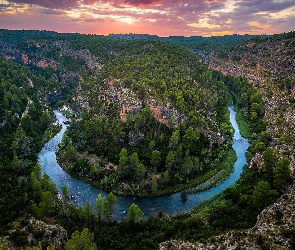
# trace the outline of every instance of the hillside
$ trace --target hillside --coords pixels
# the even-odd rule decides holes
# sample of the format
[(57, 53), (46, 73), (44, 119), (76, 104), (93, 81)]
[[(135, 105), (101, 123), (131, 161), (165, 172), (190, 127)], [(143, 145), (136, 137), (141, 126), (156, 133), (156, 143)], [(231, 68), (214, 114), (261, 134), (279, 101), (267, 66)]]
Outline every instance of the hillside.
[[(294, 177), (294, 94), (294, 78), (295, 56), (294, 49), (295, 39), (294, 32), (291, 32), (272, 36), (267, 38), (253, 39), (248, 41), (229, 50), (221, 55), (216, 53), (207, 58), (209, 67), (222, 71), (225, 75), (241, 76), (246, 77), (262, 96), (265, 108), (265, 114), (264, 118), (267, 122), (266, 130), (269, 134), (267, 146), (273, 149), (274, 154), (280, 159), (284, 158), (288, 158), (290, 162), (289, 167)], [(176, 241), (168, 242), (161, 244), (160, 249), (219, 249), (222, 247), (225, 249), (237, 249), (241, 248), (254, 249), (294, 249), (294, 218), (293, 214), (294, 200), (294, 185), (291, 185), (275, 203), (264, 209), (262, 213), (258, 216), (256, 224), (253, 228), (243, 231), (231, 231), (224, 235), (214, 237), (208, 242), (204, 244), (195, 244), (186, 242)], [(260, 147), (257, 135), (252, 134), (252, 145), (249, 151), (249, 155), (254, 156), (250, 162), (250, 166), (254, 167), (258, 171), (262, 172), (266, 161), (263, 151), (265, 149)]]
[[(258, 36), (250, 35), (239, 35), (237, 34), (221, 36), (204, 37), (202, 36), (190, 36), (188, 37), (180, 36), (158, 37), (160, 36), (145, 34), (111, 34), (108, 36), (117, 38), (130, 40), (133, 39), (143, 39), (157, 41), (163, 41), (168, 42), (179, 45), (186, 48), (191, 51), (198, 55), (198, 56), (204, 64), (210, 55), (215, 54), (223, 54), (226, 50), (239, 44), (243, 42), (251, 39)], [(268, 37), (263, 35), (258, 37)]]
[(293, 134), (294, 128), (294, 77), (295, 58), (294, 47), (295, 43), (294, 32), (284, 34), (276, 35), (271, 38), (261, 39), (253, 39), (242, 45), (238, 46), (229, 52), (226, 58), (215, 57), (210, 60), (209, 67), (220, 70), (226, 74), (246, 77), (250, 83), (254, 86), (261, 95), (265, 104), (265, 119), (268, 123), (267, 130), (271, 137), (269, 144), (273, 147), (276, 153), (282, 157), (287, 155), (293, 160), (294, 144), (294, 138)]
[[(172, 44), (146, 41), (120, 41), (121, 49), (111, 48), (113, 58), (105, 63), (97, 76), (91, 76), (81, 83), (79, 91), (74, 95), (74, 103), (83, 107), (83, 120), (72, 124), (69, 130), (70, 139), (78, 153), (82, 153), (87, 149), (88, 153), (114, 163), (113, 170), (106, 169), (102, 164), (96, 165), (94, 171), (100, 172), (99, 176), (92, 175), (89, 171), (86, 177), (104, 189), (139, 195), (154, 195), (165, 187), (187, 182), (201, 173), (216, 167), (208, 162), (216, 164), (221, 160), (222, 155), (217, 156), (217, 148), (223, 145), (227, 134), (222, 134), (220, 124), (226, 122), (226, 106), (228, 98), (227, 88), (223, 83), (212, 78), (211, 73), (199, 63), (197, 59), (190, 53)], [(66, 152), (61, 151), (61, 159), (66, 159)], [(101, 127), (93, 132), (92, 126)], [(160, 187), (152, 190), (152, 185)], [(75, 170), (67, 169), (75, 174)], [(120, 188), (125, 185), (125, 191)], [(104, 176), (112, 176), (111, 179)], [(192, 146), (197, 143), (198, 147)], [(196, 166), (193, 170), (192, 165)]]

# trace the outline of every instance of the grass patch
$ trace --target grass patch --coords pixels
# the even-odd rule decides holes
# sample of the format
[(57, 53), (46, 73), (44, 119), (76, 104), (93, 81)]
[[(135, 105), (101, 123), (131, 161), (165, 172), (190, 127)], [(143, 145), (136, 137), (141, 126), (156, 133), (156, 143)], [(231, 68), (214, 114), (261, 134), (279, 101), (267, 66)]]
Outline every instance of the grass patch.
[(190, 211), (190, 214), (195, 214), (204, 219), (208, 217), (208, 215), (210, 215), (212, 210), (216, 207), (220, 206), (220, 204), (228, 202), (224, 199), (224, 192), (222, 192), (220, 193), (208, 200), (201, 203), (195, 207)]
[(62, 125), (58, 124), (57, 125), (51, 124), (49, 126), (44, 133), (43, 138), (43, 142), (41, 143), (44, 143), (48, 141), (53, 138), (53, 137), (59, 133), (62, 128)]
[[(237, 159), (235, 151), (230, 147), (225, 153), (222, 161), (219, 166), (206, 172), (194, 179), (184, 184), (179, 184), (175, 186), (166, 188), (162, 190), (160, 190), (152, 196), (160, 196), (178, 192), (185, 190), (186, 193), (194, 193), (204, 191), (209, 189), (215, 186), (220, 183), (224, 180), (227, 179), (230, 174), (233, 170), (235, 161)], [(144, 194), (144, 197), (148, 196), (148, 194)]]
[(219, 171), (212, 176), (210, 176), (211, 172), (211, 171), (208, 172), (204, 175), (197, 179), (201, 184), (195, 187), (188, 190), (186, 191), (189, 193), (194, 193), (203, 191), (213, 187), (220, 183), (229, 177), (229, 176), (233, 170), (235, 161), (237, 159), (235, 151), (231, 148), (229, 148), (226, 152), (224, 156), (223, 160), (218, 168), (214, 169), (215, 173), (218, 169)]
[(60, 113), (65, 116), (67, 117), (65, 118), (69, 118), (67, 119), (72, 118), (73, 118), (73, 115), (70, 111), (66, 110), (60, 110)]
[(251, 132), (249, 123), (246, 118), (243, 114), (242, 110), (236, 107), (235, 106), (236, 116), (236, 120), (237, 122), (239, 127), (240, 133), (243, 137), (248, 139), (251, 138)]

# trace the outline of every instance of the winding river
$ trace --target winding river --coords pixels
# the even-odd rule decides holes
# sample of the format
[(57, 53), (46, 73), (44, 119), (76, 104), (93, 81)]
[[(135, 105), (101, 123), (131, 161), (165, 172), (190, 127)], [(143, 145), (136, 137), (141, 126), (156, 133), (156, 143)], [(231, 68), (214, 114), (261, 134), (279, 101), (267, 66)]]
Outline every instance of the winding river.
[[(239, 129), (236, 121), (234, 108), (230, 106), (228, 109), (230, 113), (230, 121), (234, 129), (233, 142), (232, 146), (236, 153), (237, 159), (234, 166), (234, 170), (227, 179), (214, 187), (208, 190), (194, 194), (188, 194), (186, 203), (181, 200), (181, 192), (165, 196), (154, 198), (140, 198), (117, 196), (118, 200), (115, 213), (115, 219), (120, 220), (123, 218), (124, 211), (128, 211), (129, 206), (133, 203), (137, 204), (144, 213), (146, 217), (157, 216), (160, 211), (165, 215), (171, 215), (188, 211), (197, 205), (209, 199), (218, 194), (236, 182), (239, 178), (244, 166), (246, 163), (245, 153), (249, 145), (248, 140), (244, 138), (240, 135)], [(66, 118), (55, 110), (54, 112), (60, 124), (62, 124), (62, 129), (55, 137), (45, 144), (38, 156), (39, 162), (41, 166), (43, 174), (48, 174), (52, 180), (57, 185), (59, 192), (64, 185), (68, 187), (70, 194), (74, 197), (72, 203), (83, 208), (89, 201), (95, 209), (95, 201), (99, 192), (106, 198), (107, 193), (72, 177), (61, 169), (56, 160), (56, 155), (55, 153), (67, 127), (63, 122)]]

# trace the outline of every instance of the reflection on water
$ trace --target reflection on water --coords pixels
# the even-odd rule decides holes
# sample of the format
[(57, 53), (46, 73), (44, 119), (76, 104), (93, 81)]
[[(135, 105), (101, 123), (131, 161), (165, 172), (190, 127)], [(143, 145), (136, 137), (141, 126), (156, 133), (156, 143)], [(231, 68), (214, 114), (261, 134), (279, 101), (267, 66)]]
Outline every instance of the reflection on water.
[[(141, 198), (118, 196), (117, 195), (118, 201), (115, 214), (115, 218), (118, 220), (122, 219), (123, 213), (124, 211), (128, 211), (129, 206), (133, 203), (136, 203), (144, 213), (146, 217), (157, 216), (160, 211), (164, 215), (170, 215), (188, 211), (198, 204), (211, 198), (236, 182), (239, 178), (243, 167), (246, 163), (245, 153), (249, 145), (247, 140), (241, 136), (239, 130), (235, 117), (235, 112), (233, 107), (228, 107), (230, 114), (230, 121), (235, 131), (233, 138), (233, 148), (238, 156), (234, 166), (234, 170), (229, 177), (229, 178), (216, 186), (208, 190), (194, 194), (188, 194), (186, 202), (182, 202), (181, 196), (181, 192), (166, 196), (154, 198)], [(42, 168), (42, 172), (48, 174), (56, 184), (60, 193), (62, 186), (66, 185), (68, 188), (70, 193), (73, 197), (72, 203), (78, 206), (84, 207), (89, 201), (95, 209), (95, 203), (98, 193), (101, 193), (104, 197), (107, 195), (105, 191), (100, 190), (72, 177), (61, 169), (56, 160), (56, 155), (55, 153), (65, 131), (67, 126), (62, 122), (67, 119), (55, 110), (55, 114), (60, 124), (62, 124), (62, 130), (51, 140), (45, 144), (38, 156), (39, 158), (39, 162)]]

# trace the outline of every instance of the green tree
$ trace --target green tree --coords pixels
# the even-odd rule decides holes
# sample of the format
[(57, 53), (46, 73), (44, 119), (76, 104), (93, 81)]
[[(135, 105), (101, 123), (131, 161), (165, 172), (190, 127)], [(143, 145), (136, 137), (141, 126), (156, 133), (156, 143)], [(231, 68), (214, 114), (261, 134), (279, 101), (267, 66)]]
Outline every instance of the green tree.
[(66, 185), (65, 185), (63, 186), (62, 187), (62, 193), (61, 200), (62, 212), (64, 216), (66, 213), (67, 204), (70, 198), (69, 195), (69, 191)]
[(128, 153), (126, 149), (124, 148), (122, 148), (121, 152), (120, 150), (119, 159), (119, 168), (125, 169), (126, 165), (127, 167), (128, 161)]
[(157, 178), (154, 176), (152, 180), (152, 184), (151, 185), (153, 194), (154, 192), (155, 194), (158, 190), (158, 185)]
[(23, 131), (25, 130), (18, 130), (14, 133), (14, 137), (15, 139), (12, 143), (12, 150), (15, 155), (18, 156), (19, 159), (23, 158), (30, 157), (30, 156), (32, 152), (32, 144), (33, 138), (26, 135), (27, 134)]
[(34, 203), (31, 208), (34, 216), (38, 219), (39, 219), (43, 220), (44, 218), (43, 209), (42, 209), (35, 203)]
[(264, 178), (267, 181), (272, 185), (273, 183), (273, 170), (276, 164), (276, 158), (272, 149), (271, 148), (268, 148), (264, 151), (263, 155), (263, 159), (264, 165), (262, 171)]
[(54, 194), (57, 194), (57, 189), (56, 185), (47, 174), (44, 174), (41, 181), (42, 185), (44, 190), (49, 191)]
[(115, 205), (117, 201), (117, 197), (113, 194), (111, 193), (113, 192), (110, 192), (104, 201), (103, 206), (103, 214), (109, 221), (113, 213), (115, 206)]
[(129, 207), (128, 212), (128, 221), (135, 222), (136, 222), (140, 221), (143, 217), (143, 213), (140, 209), (137, 204), (132, 203)]
[(33, 194), (35, 198), (39, 198), (41, 195), (42, 189), (42, 185), (41, 181), (36, 178), (36, 174), (37, 173), (33, 172), (31, 174), (31, 181), (33, 190)]
[(65, 247), (65, 250), (96, 250), (97, 248), (96, 244), (92, 241), (94, 241), (94, 234), (89, 232), (88, 228), (84, 228), (82, 232), (80, 234), (80, 232), (76, 230), (72, 235), (70, 240), (67, 243)]
[(136, 170), (140, 162), (138, 156), (136, 152), (134, 152), (130, 157), (130, 168), (134, 171)]
[(168, 185), (170, 180), (170, 176), (169, 171), (165, 171), (162, 179), (162, 183), (165, 185)]
[(128, 153), (126, 149), (124, 147), (120, 152), (119, 157), (119, 161), (118, 170), (119, 176), (124, 177), (126, 174), (126, 170), (128, 162)]
[(103, 213), (103, 207), (104, 199), (100, 193), (99, 193), (97, 198), (96, 201), (96, 214), (98, 217), (100, 222), (101, 218), (101, 217)]
[(87, 203), (84, 209), (84, 214), (86, 219), (86, 223), (87, 223), (89, 229), (93, 215), (93, 209), (91, 203)]
[(139, 182), (144, 179), (146, 172), (146, 167), (141, 163), (137, 166), (136, 171), (136, 175)]
[(157, 168), (158, 169), (160, 165), (161, 159), (161, 152), (157, 150), (154, 150), (152, 153), (151, 158), (151, 162), (152, 166)]
[(22, 129), (26, 132), (25, 133), (29, 135), (31, 133), (32, 129), (34, 126), (33, 127), (33, 122), (30, 115), (28, 114), (24, 115), (24, 116), (21, 121), (21, 125)]
[(278, 195), (277, 191), (273, 190), (271, 190), (271, 188), (270, 184), (266, 181), (260, 181), (255, 187), (253, 191), (252, 198), (254, 205), (260, 210), (261, 210), (272, 203), (274, 198), (274, 197)]
[(77, 152), (71, 141), (70, 141), (66, 147), (65, 155), (64, 156), (67, 161), (71, 162), (75, 162), (75, 161), (77, 158)]
[(62, 187), (62, 200), (63, 202), (67, 202), (68, 201), (70, 197), (69, 196), (69, 191), (67, 186), (65, 185), (63, 186)]
[(260, 152), (265, 151), (266, 147), (265, 149), (265, 145), (264, 142), (259, 142), (255, 144), (254, 148), (255, 152)]
[(168, 148), (173, 151), (174, 150), (178, 147), (179, 142), (180, 138), (180, 134), (179, 130), (175, 130), (175, 132), (174, 130), (169, 140), (169, 143)]
[(38, 180), (41, 180), (42, 176), (41, 170), (41, 166), (39, 164), (35, 164), (33, 172), (35, 176)]
[(51, 211), (55, 203), (53, 197), (52, 193), (49, 191), (45, 191), (47, 192), (42, 192), (42, 198), (40, 203), (39, 206), (43, 211), (43, 215), (44, 213), (45, 217), (47, 217)]
[(175, 156), (173, 152), (171, 151), (169, 151), (166, 157), (166, 161), (165, 164), (166, 168), (170, 171), (173, 170), (173, 166), (175, 161)]
[(199, 133), (198, 129), (193, 129), (192, 127), (188, 127), (190, 128), (186, 129), (185, 134), (182, 139), (183, 143), (183, 146), (191, 151), (195, 148), (198, 142), (199, 138)]
[(48, 112), (44, 112), (40, 118), (39, 122), (39, 126), (40, 126), (42, 130), (44, 130), (49, 126), (51, 122), (51, 118)]
[(277, 191), (281, 191), (281, 190), (287, 183), (287, 182), (291, 180), (291, 171), (289, 167), (290, 163), (290, 160), (286, 158), (284, 158), (280, 160), (275, 170), (274, 171), (274, 185)]
[(193, 161), (192, 157), (188, 156), (185, 158), (185, 162), (184, 162), (182, 171), (184, 174), (184, 176), (189, 176), (193, 170), (194, 168)]

